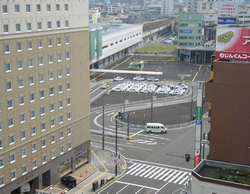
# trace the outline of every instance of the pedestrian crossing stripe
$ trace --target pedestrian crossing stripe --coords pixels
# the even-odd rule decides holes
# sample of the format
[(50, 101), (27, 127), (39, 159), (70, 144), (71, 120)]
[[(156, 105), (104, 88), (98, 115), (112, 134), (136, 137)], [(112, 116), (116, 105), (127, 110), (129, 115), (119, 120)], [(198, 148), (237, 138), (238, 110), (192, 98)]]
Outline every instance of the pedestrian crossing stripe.
[(128, 167), (129, 171), (125, 173), (128, 175), (138, 176), (141, 177), (158, 180), (166, 182), (171, 182), (177, 184), (185, 185), (187, 181), (191, 176), (191, 173), (189, 172), (178, 170), (171, 169), (148, 165), (136, 163), (135, 163)]

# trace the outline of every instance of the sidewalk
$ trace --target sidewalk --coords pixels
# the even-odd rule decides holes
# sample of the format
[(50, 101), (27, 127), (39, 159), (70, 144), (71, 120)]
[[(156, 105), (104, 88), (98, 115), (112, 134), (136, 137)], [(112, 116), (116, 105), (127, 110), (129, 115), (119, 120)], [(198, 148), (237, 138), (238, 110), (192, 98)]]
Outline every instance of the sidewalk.
[[(84, 165), (78, 169), (74, 173), (68, 174), (76, 179), (77, 183), (76, 187), (69, 190), (66, 186), (60, 183), (61, 182), (46, 188), (42, 190), (52, 194), (65, 194), (63, 193), (72, 194), (92, 194), (103, 188), (109, 183), (113, 180), (121, 175), (126, 169), (126, 165), (125, 160), (121, 157), (120, 159), (114, 157), (114, 152), (109, 150), (106, 146), (104, 151), (100, 148), (91, 146), (91, 158), (92, 162)], [(99, 188), (94, 192), (92, 189), (92, 183), (96, 181), (98, 182)], [(115, 178), (115, 158), (117, 161), (117, 172), (118, 176)], [(101, 180), (104, 179), (104, 184), (105, 185), (101, 186)]]

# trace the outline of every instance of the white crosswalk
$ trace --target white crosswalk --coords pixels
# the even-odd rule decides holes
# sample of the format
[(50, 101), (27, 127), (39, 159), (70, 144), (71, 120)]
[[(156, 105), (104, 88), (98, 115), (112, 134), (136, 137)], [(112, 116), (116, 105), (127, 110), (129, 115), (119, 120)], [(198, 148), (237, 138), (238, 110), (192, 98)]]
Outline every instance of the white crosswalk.
[(154, 179), (166, 182), (172, 182), (172, 183), (185, 185), (185, 184), (190, 177), (191, 177), (191, 173), (189, 172), (178, 170), (171, 169), (148, 165), (136, 163), (133, 163), (132, 165), (128, 167), (129, 171), (126, 172), (127, 175), (130, 175), (142, 177), (152, 179)]

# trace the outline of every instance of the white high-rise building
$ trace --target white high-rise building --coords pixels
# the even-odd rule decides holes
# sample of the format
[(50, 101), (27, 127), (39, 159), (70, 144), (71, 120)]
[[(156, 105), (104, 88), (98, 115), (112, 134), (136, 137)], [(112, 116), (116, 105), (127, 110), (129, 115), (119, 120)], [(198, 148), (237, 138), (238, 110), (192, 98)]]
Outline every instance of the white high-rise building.
[(162, 3), (161, 6), (161, 14), (164, 15), (172, 17), (174, 14), (173, 10), (174, 8), (174, 1), (172, 0), (162, 0), (161, 3)]

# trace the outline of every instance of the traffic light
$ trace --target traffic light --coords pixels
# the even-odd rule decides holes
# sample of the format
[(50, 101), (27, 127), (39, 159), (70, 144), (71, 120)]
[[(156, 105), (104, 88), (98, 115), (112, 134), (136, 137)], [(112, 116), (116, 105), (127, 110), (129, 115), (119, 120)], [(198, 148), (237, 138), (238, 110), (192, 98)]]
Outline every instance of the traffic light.
[(118, 112), (118, 116), (120, 119), (121, 115), (121, 112)]
[(189, 162), (191, 158), (190, 155), (191, 154), (185, 154), (186, 162)]

